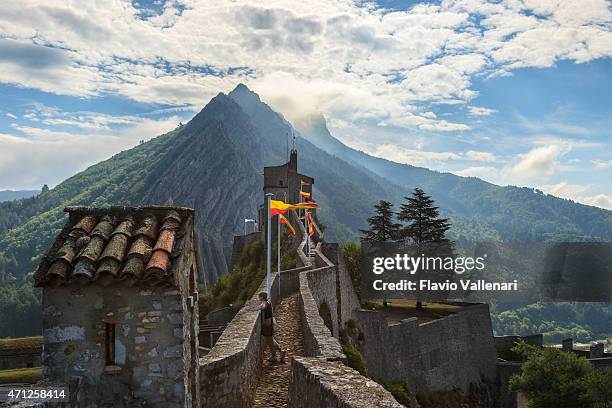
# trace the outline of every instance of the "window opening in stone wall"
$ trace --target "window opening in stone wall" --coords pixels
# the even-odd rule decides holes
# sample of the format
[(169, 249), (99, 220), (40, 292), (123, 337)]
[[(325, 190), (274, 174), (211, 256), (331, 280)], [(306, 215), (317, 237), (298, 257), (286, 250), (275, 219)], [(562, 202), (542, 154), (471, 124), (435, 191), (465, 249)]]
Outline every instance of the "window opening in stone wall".
[(106, 361), (106, 365), (115, 365), (115, 328), (116, 324), (107, 322), (105, 325), (105, 341)]

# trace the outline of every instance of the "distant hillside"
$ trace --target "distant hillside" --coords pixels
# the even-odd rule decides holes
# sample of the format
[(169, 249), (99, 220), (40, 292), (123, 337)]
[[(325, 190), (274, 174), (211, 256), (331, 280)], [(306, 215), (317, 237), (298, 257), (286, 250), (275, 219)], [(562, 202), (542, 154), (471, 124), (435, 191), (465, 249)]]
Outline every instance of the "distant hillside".
[(582, 204), (543, 193), (532, 188), (509, 186), (498, 186), (474, 177), (463, 177), (448, 173), (443, 173), (419, 167), (398, 163), (372, 156), (347, 146), (332, 136), (328, 129), (324, 117), (319, 115), (302, 122), (298, 128), (304, 137), (323, 150), (358, 167), (364, 168), (398, 186), (405, 192), (420, 187), (433, 197), (442, 210), (453, 222), (452, 236), (456, 239), (491, 239), (505, 241), (531, 242), (538, 241), (580, 241), (589, 240), (608, 241), (612, 240), (612, 211)]
[[(0, 336), (36, 333), (40, 313), (37, 292), (32, 289), (29, 277), (54, 236), (65, 222), (64, 206), (73, 204), (103, 206), (110, 205), (171, 204), (195, 207), (200, 263), (200, 282), (210, 287), (227, 269), (233, 235), (242, 233), (244, 218), (254, 218), (262, 201), (263, 178), (261, 174), (264, 166), (281, 164), (286, 160), (289, 137), (294, 131), (290, 123), (260, 100), (259, 96), (240, 84), (232, 93), (217, 95), (186, 125), (118, 154), (71, 177), (54, 188), (33, 197), (0, 203)], [(349, 148), (331, 136), (323, 120), (301, 129), (304, 137), (297, 135), (295, 144), (299, 152), (298, 165), (300, 171), (315, 178), (314, 195), (320, 206), (319, 217), (327, 227), (326, 236), (330, 241), (356, 239), (371, 213), (374, 203), (383, 198), (398, 203), (416, 186), (424, 188), (451, 218), (454, 238), (532, 241), (558, 239), (585, 240), (612, 240), (612, 211), (586, 206), (539, 193), (527, 188), (501, 187), (482, 181), (400, 164), (373, 157)]]
[(36, 195), (40, 193), (40, 190), (0, 190), (0, 202), (9, 201), (25, 198), (31, 197)]

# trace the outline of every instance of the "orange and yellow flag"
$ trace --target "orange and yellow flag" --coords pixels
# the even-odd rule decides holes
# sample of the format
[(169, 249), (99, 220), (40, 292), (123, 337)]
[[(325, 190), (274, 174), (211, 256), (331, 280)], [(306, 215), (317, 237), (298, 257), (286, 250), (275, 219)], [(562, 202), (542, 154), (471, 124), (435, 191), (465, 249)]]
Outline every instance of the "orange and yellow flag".
[(279, 219), (281, 223), (282, 224), (286, 225), (289, 230), (290, 230), (292, 235), (296, 235), (296, 231), (293, 226), (292, 226), (288, 220), (283, 214), (279, 213)]
[(299, 194), (301, 196), (306, 198), (310, 198), (311, 197), (311, 193), (309, 193), (304, 191), (300, 191)]
[(306, 212), (306, 217), (308, 225), (309, 232), (309, 236), (311, 237), (313, 236), (315, 231), (314, 230), (313, 223), (309, 212)]
[(290, 204), (284, 203), (283, 201), (275, 200), (271, 200), (270, 203), (270, 215), (273, 216), (280, 214), (283, 214), (289, 210), (294, 208), (294, 206)]

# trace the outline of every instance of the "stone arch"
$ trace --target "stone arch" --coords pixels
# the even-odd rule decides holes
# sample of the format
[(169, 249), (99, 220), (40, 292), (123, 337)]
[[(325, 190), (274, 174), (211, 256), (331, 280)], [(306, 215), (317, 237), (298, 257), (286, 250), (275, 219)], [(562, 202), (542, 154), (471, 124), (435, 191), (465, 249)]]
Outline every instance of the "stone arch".
[(331, 310), (326, 302), (322, 302), (319, 307), (319, 314), (327, 328), (329, 329), (333, 336), (334, 331), (333, 328), (333, 322)]

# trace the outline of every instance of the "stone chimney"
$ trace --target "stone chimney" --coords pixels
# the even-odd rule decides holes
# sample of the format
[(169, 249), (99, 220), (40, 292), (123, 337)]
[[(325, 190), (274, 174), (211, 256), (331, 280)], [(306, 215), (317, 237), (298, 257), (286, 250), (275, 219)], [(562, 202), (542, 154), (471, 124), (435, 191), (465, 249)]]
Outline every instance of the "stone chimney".
[(562, 340), (562, 350), (566, 352), (572, 352), (573, 348), (573, 340), (572, 338), (569, 338)]
[(589, 354), (589, 358), (602, 358), (604, 354), (604, 344), (602, 343), (597, 343), (595, 344), (590, 346)]
[(290, 159), (288, 165), (288, 171), (298, 172), (297, 171), (297, 151), (296, 149), (292, 149), (290, 153)]

